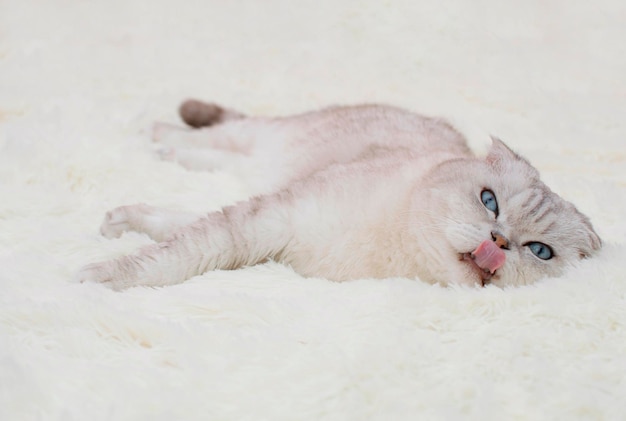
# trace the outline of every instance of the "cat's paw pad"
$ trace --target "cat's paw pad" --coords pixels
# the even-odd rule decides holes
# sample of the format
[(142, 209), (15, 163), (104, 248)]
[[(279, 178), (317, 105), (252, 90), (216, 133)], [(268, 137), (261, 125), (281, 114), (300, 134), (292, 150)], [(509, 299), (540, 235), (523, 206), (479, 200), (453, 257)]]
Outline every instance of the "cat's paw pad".
[(133, 213), (145, 213), (147, 210), (147, 205), (141, 204), (136, 205), (120, 206), (106, 213), (104, 220), (101, 225), (100, 229), (100, 233), (107, 238), (118, 238), (125, 232), (134, 230), (131, 221), (135, 219)]

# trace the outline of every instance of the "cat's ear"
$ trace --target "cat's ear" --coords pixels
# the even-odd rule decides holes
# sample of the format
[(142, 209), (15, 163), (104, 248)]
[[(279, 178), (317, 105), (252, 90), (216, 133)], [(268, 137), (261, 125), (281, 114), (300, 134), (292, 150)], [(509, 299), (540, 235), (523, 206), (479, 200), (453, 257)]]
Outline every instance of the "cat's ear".
[(520, 172), (526, 177), (537, 179), (539, 178), (539, 173), (528, 161), (516, 153), (497, 137), (491, 135), (492, 145), (485, 159), (488, 165), (489, 165), (498, 172), (505, 173)]
[(579, 258), (584, 259), (596, 254), (602, 247), (602, 241), (599, 236), (595, 231), (588, 217), (581, 213), (574, 207), (575, 212), (578, 214), (581, 219), (581, 224), (584, 228), (586, 236), (586, 240), (585, 246), (578, 248)]
[(487, 156), (486, 159), (487, 162), (493, 165), (503, 161), (512, 160), (516, 160), (520, 159), (519, 155), (512, 151), (505, 143), (495, 136), (491, 135), (492, 144)]

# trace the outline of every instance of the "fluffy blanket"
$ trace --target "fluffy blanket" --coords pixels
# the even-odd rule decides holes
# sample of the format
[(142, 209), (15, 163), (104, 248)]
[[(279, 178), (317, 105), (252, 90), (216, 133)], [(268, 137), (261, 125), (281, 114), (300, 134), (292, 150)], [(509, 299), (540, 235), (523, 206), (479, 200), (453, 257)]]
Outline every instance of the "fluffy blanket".
[[(88, 2), (26, 0), (1, 3), (0, 25), (0, 419), (150, 420), (197, 419), (227, 420), (580, 419), (620, 419), (626, 414), (626, 106), (626, 4), (622, 0), (570, 1), (310, 1), (252, 0), (230, 1), (113, 0)], [(149, 138), (153, 120), (177, 122), (176, 106), (187, 96), (213, 100), (255, 115), (289, 114), (334, 103), (386, 102), (449, 118), (478, 150), (485, 150), (493, 133), (536, 164), (548, 184), (590, 216), (606, 245), (600, 255), (571, 269), (565, 276), (514, 289), (443, 288), (408, 279), (368, 280), (340, 283), (304, 278), (276, 262), (243, 270), (207, 273), (178, 286), (158, 289), (136, 288), (119, 293), (98, 285), (74, 284), (73, 277), (81, 265), (125, 254), (152, 240), (132, 232), (115, 241), (102, 238), (97, 229), (105, 211), (119, 205), (140, 202), (180, 209), (209, 211), (248, 197), (247, 187), (234, 174), (190, 172), (156, 158)]]

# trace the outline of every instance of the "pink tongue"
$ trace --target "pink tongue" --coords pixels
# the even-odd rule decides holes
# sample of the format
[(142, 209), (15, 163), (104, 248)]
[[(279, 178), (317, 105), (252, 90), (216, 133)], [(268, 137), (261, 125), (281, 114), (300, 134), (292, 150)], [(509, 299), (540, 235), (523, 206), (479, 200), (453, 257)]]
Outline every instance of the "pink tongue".
[(472, 252), (472, 256), (474, 259), (476, 264), (482, 269), (488, 270), (492, 273), (501, 267), (502, 267), (506, 259), (505, 253), (498, 246), (494, 241), (485, 240)]

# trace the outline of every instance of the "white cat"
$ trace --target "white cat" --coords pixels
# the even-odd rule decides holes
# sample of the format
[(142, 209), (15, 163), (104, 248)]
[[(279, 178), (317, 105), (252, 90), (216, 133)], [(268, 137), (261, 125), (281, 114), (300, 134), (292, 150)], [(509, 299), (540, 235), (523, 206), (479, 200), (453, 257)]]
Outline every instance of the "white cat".
[(361, 278), (409, 277), (433, 283), (483, 285), (489, 282), (499, 286), (528, 284), (542, 277), (560, 275), (568, 265), (599, 250), (602, 244), (587, 218), (541, 183), (537, 170), (495, 138), (486, 158), (475, 158), (462, 135), (443, 120), (425, 117), (394, 107), (375, 105), (331, 108), (284, 118), (248, 118), (234, 111), (196, 101), (188, 101), (181, 106), (181, 117), (196, 130), (157, 125), (154, 139), (164, 145), (164, 158), (175, 159), (189, 169), (241, 169), (259, 196), (210, 214), (198, 215), (163, 210), (141, 204), (117, 208), (108, 213), (100, 231), (110, 239), (130, 230), (145, 232), (159, 242), (129, 256), (87, 266), (79, 273), (79, 280), (101, 282), (118, 289), (140, 285), (157, 286), (176, 284), (213, 269), (236, 269), (272, 259), (290, 265), (297, 273), (339, 281)]

